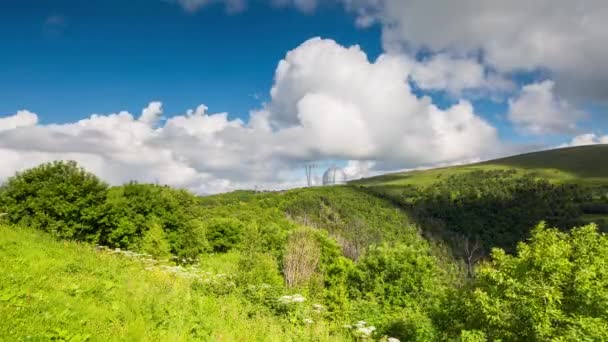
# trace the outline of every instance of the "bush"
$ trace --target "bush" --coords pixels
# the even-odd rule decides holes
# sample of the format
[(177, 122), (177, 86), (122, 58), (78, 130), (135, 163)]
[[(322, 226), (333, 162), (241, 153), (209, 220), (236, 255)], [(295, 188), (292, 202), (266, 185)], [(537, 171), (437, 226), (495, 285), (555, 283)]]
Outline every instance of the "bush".
[(153, 256), (157, 258), (165, 257), (170, 254), (170, 248), (169, 244), (166, 239), (164, 231), (162, 227), (156, 220), (152, 220), (150, 224), (149, 228), (144, 234), (141, 244), (140, 250)]
[(483, 332), (489, 340), (525, 340), (530, 341), (553, 340), (605, 340), (608, 335), (608, 256), (608, 236), (597, 232), (596, 226), (591, 225), (572, 230), (569, 234), (540, 225), (533, 230), (530, 241), (519, 245), (515, 256), (507, 255), (502, 249), (495, 249), (492, 253), (492, 260), (482, 265), (477, 272), (477, 278), (467, 296), (461, 303), (463, 309), (461, 316), (469, 329)]
[(51, 233), (61, 238), (77, 239), (93, 242), (98, 242), (100, 233), (98, 223), (101, 206), (106, 198), (107, 185), (72, 161), (56, 161), (51, 163), (44, 164), (17, 174), (9, 179), (0, 189), (0, 212), (6, 212), (8, 220), (13, 223), (40, 229)]
[(240, 221), (232, 218), (214, 218), (207, 223), (206, 228), (207, 239), (213, 251), (218, 252), (222, 252), (224, 253), (237, 246), (237, 244), (241, 241), (241, 237), (243, 228)]

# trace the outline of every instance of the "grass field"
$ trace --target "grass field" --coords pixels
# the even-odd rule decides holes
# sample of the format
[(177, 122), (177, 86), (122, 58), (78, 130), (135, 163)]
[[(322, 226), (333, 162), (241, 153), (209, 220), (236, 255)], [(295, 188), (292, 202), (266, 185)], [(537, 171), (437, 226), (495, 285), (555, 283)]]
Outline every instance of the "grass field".
[[(22, 229), (0, 226), (0, 340), (5, 341), (86, 341), (184, 341), (191, 340), (236, 341), (307, 341), (314, 335), (315, 340), (343, 340), (341, 336), (329, 334), (330, 329), (321, 321), (309, 326), (295, 325), (267, 313), (244, 300), (238, 293), (212, 294), (198, 286), (195, 280), (186, 279), (160, 271), (146, 270), (142, 262), (106, 252), (96, 251), (93, 246), (72, 242), (58, 242), (45, 233)], [(215, 271), (229, 271), (230, 261), (217, 260), (203, 260), (201, 265)], [(231, 258), (229, 253), (224, 259)]]
[(532, 173), (556, 183), (579, 183), (593, 185), (608, 185), (608, 145), (592, 145), (542, 151), (508, 157), (475, 164), (442, 168), (388, 174), (352, 182), (353, 184), (376, 187), (390, 187), (407, 185), (424, 186), (429, 185), (444, 177), (455, 174), (479, 171), (514, 169), (522, 173)]

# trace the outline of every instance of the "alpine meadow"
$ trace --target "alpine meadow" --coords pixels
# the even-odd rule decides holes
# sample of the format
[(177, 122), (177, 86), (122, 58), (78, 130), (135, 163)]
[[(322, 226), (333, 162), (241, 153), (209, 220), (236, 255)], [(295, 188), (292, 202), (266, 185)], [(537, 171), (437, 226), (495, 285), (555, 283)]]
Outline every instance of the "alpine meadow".
[(608, 342), (608, 25), (608, 2), (602, 0), (37, 0), (0, 0), (0, 342), (54, 341), (367, 342)]

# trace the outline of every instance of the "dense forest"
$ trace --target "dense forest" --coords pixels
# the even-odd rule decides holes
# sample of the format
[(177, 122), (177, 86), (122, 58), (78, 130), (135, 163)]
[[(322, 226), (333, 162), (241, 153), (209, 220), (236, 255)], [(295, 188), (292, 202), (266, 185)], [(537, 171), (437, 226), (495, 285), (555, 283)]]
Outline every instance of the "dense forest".
[[(134, 268), (149, 272), (183, 272), (189, 276), (163, 286), (185, 286), (189, 297), (219, 298), (242, 311), (244, 321), (266, 318), (271, 324), (258, 336), (284, 336), (288, 340), (493, 341), (593, 341), (608, 340), (608, 240), (599, 227), (580, 218), (589, 213), (603, 213), (608, 202), (603, 189), (573, 184), (553, 184), (533, 174), (522, 175), (507, 171), (481, 171), (447, 177), (427, 186), (405, 186), (391, 193), (357, 185), (311, 188), (265, 193), (246, 191), (203, 197), (165, 186), (133, 183), (111, 187), (73, 162), (51, 162), (17, 174), (0, 187), (0, 218), (7, 236), (30, 236), (34, 230), (68, 244), (72, 241), (87, 245), (95, 255), (149, 260)], [(15, 261), (28, 259), (8, 245), (0, 245), (0, 262), (5, 265), (0, 275), (0, 313), (4, 318), (0, 333), (10, 339), (23, 339), (27, 336), (93, 339), (103, 334), (93, 326), (46, 316), (29, 325), (30, 318), (44, 301), (15, 290), (25, 286), (30, 290), (38, 286)], [(172, 300), (143, 305), (136, 316), (108, 318), (108, 323), (128, 330), (128, 320), (139, 320), (151, 340), (162, 338), (182, 316), (184, 339), (212, 339), (219, 326), (205, 325), (206, 313), (181, 307)], [(75, 305), (93, 305), (82, 298), (100, 295), (68, 287), (69, 297), (81, 299)], [(99, 298), (99, 305), (112, 307), (114, 302)]]

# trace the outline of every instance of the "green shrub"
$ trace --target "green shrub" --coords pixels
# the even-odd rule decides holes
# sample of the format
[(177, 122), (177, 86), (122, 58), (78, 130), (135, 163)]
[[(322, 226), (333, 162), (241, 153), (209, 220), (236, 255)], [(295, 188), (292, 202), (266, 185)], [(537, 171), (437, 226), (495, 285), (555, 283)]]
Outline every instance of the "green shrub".
[(214, 218), (206, 223), (206, 236), (212, 250), (216, 252), (222, 252), (224, 253), (237, 246), (241, 239), (243, 227), (242, 223), (238, 220), (233, 218)]
[(0, 212), (5, 212), (10, 222), (44, 230), (62, 238), (76, 239), (94, 242), (99, 241), (100, 235), (97, 222), (101, 213), (100, 209), (106, 197), (107, 185), (101, 181), (94, 175), (87, 172), (72, 161), (56, 161), (51, 163), (47, 163), (19, 173), (9, 179), (0, 189)]
[(551, 340), (579, 340), (583, 338), (589, 340), (605, 340), (608, 331), (608, 237), (600, 232), (592, 225), (574, 229), (568, 234), (540, 225), (533, 230), (530, 242), (518, 244), (517, 255), (512, 256), (499, 249), (493, 251), (491, 260), (480, 267), (470, 293), (461, 304), (464, 309), (461, 316), (469, 329), (481, 331), (491, 340), (526, 340), (530, 341)]
[(140, 250), (157, 258), (162, 258), (168, 256), (170, 253), (170, 248), (169, 244), (166, 239), (164, 231), (161, 225), (153, 219), (149, 226), (149, 228), (144, 234), (143, 238), (141, 242), (141, 246)]

